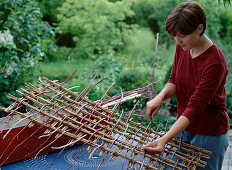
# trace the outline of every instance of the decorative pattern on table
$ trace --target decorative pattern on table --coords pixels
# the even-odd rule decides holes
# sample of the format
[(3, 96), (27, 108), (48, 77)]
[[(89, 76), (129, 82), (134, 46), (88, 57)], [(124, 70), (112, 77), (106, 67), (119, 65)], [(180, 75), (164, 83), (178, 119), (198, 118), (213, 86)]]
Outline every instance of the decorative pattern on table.
[[(96, 169), (100, 163), (102, 159), (98, 154), (100, 153), (100, 150), (96, 151), (96, 152), (91, 159), (87, 159), (89, 158), (89, 153), (88, 153), (85, 148), (80, 154), (77, 161), (76, 156), (82, 149), (81, 145), (79, 146), (67, 149), (64, 153), (60, 154), (59, 161), (62, 162), (62, 167), (61, 167), (59, 162), (59, 164), (53, 164), (49, 169), (58, 169), (64, 167), (72, 169), (79, 169), (77, 168), (83, 169), (82, 166), (85, 169)], [(38, 170), (47, 169), (51, 163), (52, 160), (51, 157), (55, 157), (57, 154), (57, 152), (53, 153), (52, 153), (39, 156), (35, 158), (31, 158), (20, 162), (13, 166), (13, 169), (18, 169), (27, 170), (25, 169)], [(112, 167), (120, 167), (121, 161), (122, 163), (122, 158), (120, 157), (115, 158), (113, 161), (109, 161), (110, 155), (107, 155), (106, 160), (102, 163), (101, 167), (107, 168)]]
[[(38, 87), (31, 84), (27, 84), (26, 89), (16, 90), (22, 97), (18, 98), (10, 94), (6, 96), (14, 101), (14, 104), (7, 108), (0, 107), (0, 109), (9, 112), (9, 116), (16, 114), (21, 117), (20, 121), (24, 119), (28, 119), (32, 122), (27, 126), (32, 126), (35, 124), (39, 124), (47, 128), (44, 135), (40, 136), (46, 138), (55, 135), (57, 140), (64, 135), (70, 137), (70, 141), (66, 145), (54, 147), (52, 149), (61, 149), (61, 153), (67, 147), (72, 145), (80, 141), (84, 143), (83, 150), (88, 143), (87, 151), (90, 153), (88, 159), (92, 159), (98, 150), (102, 161), (98, 162), (97, 169), (101, 167), (105, 161), (116, 159), (117, 156), (123, 158), (122, 163), (122, 168), (125, 160), (129, 161), (127, 168), (132, 168), (136, 165), (141, 169), (161, 169), (165, 167), (170, 167), (176, 169), (196, 169), (196, 167), (205, 167), (206, 163), (203, 159), (209, 159), (211, 152), (204, 149), (175, 140), (170, 141), (166, 146), (162, 154), (155, 154), (145, 153), (141, 147), (155, 139), (164, 135), (156, 130), (151, 129), (151, 123), (146, 127), (131, 120), (131, 116), (137, 105), (138, 101), (127, 116), (121, 110), (116, 110), (118, 106), (123, 100), (123, 94), (117, 98), (117, 101), (112, 109), (102, 105), (102, 100), (104, 96), (98, 101), (94, 102), (85, 97), (95, 85), (90, 88), (92, 82), (79, 94), (63, 86), (67, 81), (60, 83), (48, 79), (44, 76), (42, 81), (40, 78)], [(79, 153), (71, 153), (67, 157), (67, 161), (72, 161), (76, 162), (82, 149)], [(22, 106), (26, 107), (28, 111), (24, 113), (17, 110)], [(135, 93), (137, 96), (143, 89), (139, 89), (133, 92), (132, 99)], [(72, 160), (75, 154), (76, 159)], [(95, 164), (90, 166), (96, 166)]]
[(47, 167), (50, 165), (49, 161), (48, 163), (46, 159), (47, 155), (46, 153), (45, 155), (42, 155), (38, 157), (34, 158), (32, 158), (28, 159), (23, 162), (24, 163), (23, 165), (24, 167), (22, 168), (34, 169), (32, 170), (37, 169), (44, 169), (42, 168)]
[[(80, 167), (93, 168), (97, 168), (100, 163), (102, 159), (103, 158), (99, 157), (100, 150), (96, 151), (94, 155), (93, 155), (91, 159), (87, 159), (89, 158), (89, 153), (84, 150), (79, 154), (78, 160), (77, 161), (76, 156), (81, 150), (81, 148), (77, 148), (69, 151), (64, 155), (64, 160), (75, 167)], [(115, 158), (113, 161), (109, 161), (110, 155), (107, 155), (107, 156), (105, 160), (102, 164), (101, 167), (108, 167), (115, 166), (121, 164), (122, 159), (121, 161), (120, 157)]]

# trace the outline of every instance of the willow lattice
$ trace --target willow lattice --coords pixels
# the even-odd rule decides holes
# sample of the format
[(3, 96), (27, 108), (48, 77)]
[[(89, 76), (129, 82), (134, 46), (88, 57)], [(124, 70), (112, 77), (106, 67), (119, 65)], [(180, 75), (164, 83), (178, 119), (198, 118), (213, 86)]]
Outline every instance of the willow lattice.
[[(176, 169), (196, 169), (196, 167), (205, 167), (206, 163), (205, 159), (209, 159), (211, 152), (201, 148), (176, 140), (171, 140), (166, 146), (161, 154), (144, 153), (142, 146), (163, 135), (164, 132), (157, 132), (151, 128), (151, 123), (146, 127), (132, 121), (130, 117), (136, 106), (126, 116), (121, 112), (116, 109), (120, 102), (139, 96), (138, 91), (134, 91), (133, 95), (126, 99), (121, 97), (115, 102), (112, 103), (116, 105), (112, 108), (108, 107), (110, 102), (104, 103), (101, 100), (94, 102), (88, 99), (84, 94), (87, 90), (89, 86), (79, 94), (67, 88), (63, 87), (64, 83), (59, 83), (56, 81), (52, 81), (44, 77), (43, 80), (39, 79), (40, 86), (38, 88), (31, 84), (27, 84), (25, 88), (16, 91), (23, 97), (18, 98), (10, 94), (6, 96), (14, 101), (14, 104), (13, 104), (7, 108), (0, 107), (0, 109), (9, 113), (8, 117), (15, 113), (21, 117), (21, 118), (17, 123), (25, 119), (30, 119), (29, 127), (39, 124), (47, 128), (44, 135), (40, 136), (45, 138), (55, 134), (57, 140), (63, 135), (70, 137), (70, 141), (65, 145), (58, 147), (53, 147), (53, 149), (63, 149), (76, 143), (81, 141), (84, 145), (88, 144), (89, 146), (87, 150), (90, 152), (89, 158), (91, 158), (97, 149), (101, 149), (100, 156), (104, 157), (98, 167), (99, 168), (106, 157), (107, 154), (111, 154), (111, 160), (118, 156), (123, 158), (129, 160), (128, 168), (132, 168), (134, 165), (139, 166), (139, 169), (161, 169), (166, 167), (170, 167)], [(22, 106), (26, 107), (28, 111), (24, 113), (17, 110)], [(9, 129), (5, 136), (9, 133), (11, 129)], [(122, 161), (122, 166), (123, 168), (124, 161)]]

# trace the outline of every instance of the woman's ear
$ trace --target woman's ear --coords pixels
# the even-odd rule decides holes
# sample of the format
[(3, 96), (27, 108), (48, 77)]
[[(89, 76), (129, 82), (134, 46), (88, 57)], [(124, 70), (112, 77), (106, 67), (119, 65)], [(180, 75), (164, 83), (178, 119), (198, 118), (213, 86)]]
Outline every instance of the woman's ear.
[(199, 24), (197, 28), (199, 34), (201, 34), (202, 33), (204, 28), (203, 24)]

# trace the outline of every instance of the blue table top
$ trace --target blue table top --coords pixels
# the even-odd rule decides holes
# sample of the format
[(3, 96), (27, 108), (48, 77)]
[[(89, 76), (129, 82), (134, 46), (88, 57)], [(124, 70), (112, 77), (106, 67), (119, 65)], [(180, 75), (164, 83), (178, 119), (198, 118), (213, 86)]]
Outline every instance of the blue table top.
[[(50, 154), (43, 155), (36, 158), (31, 158), (27, 160), (22, 161), (7, 165), (1, 167), (1, 170), (39, 170), (47, 169), (56, 170), (70, 169), (70, 170), (74, 169), (85, 170), (96, 170), (104, 157), (106, 153), (106, 152), (101, 156), (99, 156), (100, 150), (100, 149), (96, 150), (96, 151), (90, 160), (88, 159), (91, 152), (86, 152), (88, 151), (86, 150), (88, 146), (88, 145), (83, 149), (79, 156), (77, 161), (76, 157), (79, 153), (83, 147), (83, 145), (79, 145), (68, 149), (65, 149), (59, 156), (51, 166), (50, 165), (54, 160), (60, 152), (48, 153)], [(109, 160), (112, 154), (108, 154), (101, 165), (100, 170), (117, 170), (122, 169), (123, 164), (123, 169), (127, 169), (128, 164), (128, 160), (124, 159), (124, 163), (122, 164), (124, 158), (118, 157), (114, 158), (113, 160)], [(134, 169), (139, 169), (139, 165), (134, 165)], [(131, 153), (127, 153), (127, 157), (131, 155)], [(117, 151), (117, 148), (113, 148), (111, 149), (116, 149)]]

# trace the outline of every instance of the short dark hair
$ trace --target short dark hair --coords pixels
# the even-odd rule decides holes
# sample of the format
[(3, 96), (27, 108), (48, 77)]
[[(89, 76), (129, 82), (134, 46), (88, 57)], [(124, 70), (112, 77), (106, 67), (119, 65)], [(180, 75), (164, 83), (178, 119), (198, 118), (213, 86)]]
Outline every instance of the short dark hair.
[(203, 30), (201, 34), (201, 36), (203, 35), (206, 28), (207, 18), (206, 14), (204, 10), (197, 2), (193, 1), (187, 1), (189, 2), (184, 2), (178, 5), (170, 14), (166, 20), (166, 30), (170, 35), (175, 36), (178, 31), (180, 34), (187, 35), (193, 32), (197, 29), (198, 25), (201, 24), (203, 25)]

